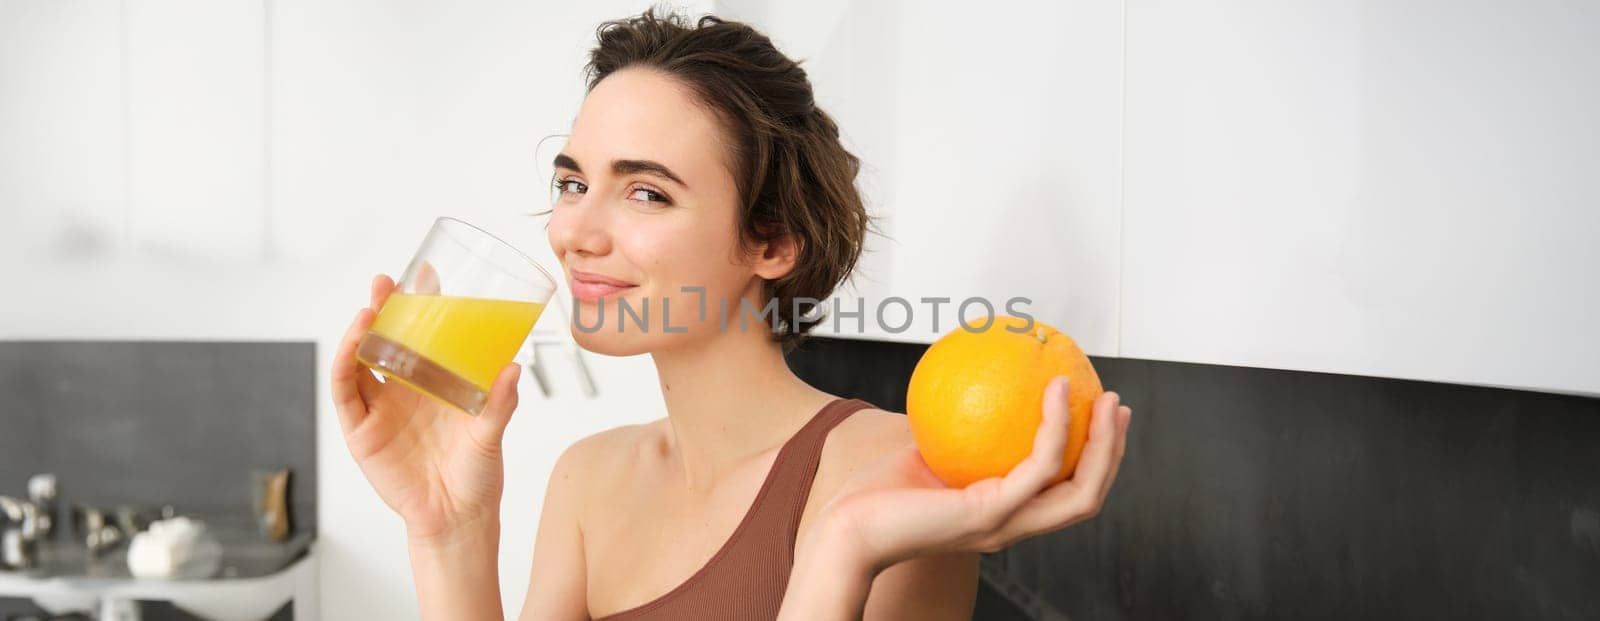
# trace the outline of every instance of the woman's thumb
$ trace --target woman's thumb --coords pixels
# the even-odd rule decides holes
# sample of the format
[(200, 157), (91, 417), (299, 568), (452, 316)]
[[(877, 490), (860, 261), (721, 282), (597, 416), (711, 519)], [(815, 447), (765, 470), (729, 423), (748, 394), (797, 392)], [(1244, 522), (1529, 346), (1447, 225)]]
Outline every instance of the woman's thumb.
[(504, 432), (519, 402), (517, 387), (521, 372), (521, 366), (512, 362), (502, 369), (492, 385), (488, 399), (483, 410), (472, 423), (478, 426), (484, 440), (493, 442), (497, 447), (503, 438)]

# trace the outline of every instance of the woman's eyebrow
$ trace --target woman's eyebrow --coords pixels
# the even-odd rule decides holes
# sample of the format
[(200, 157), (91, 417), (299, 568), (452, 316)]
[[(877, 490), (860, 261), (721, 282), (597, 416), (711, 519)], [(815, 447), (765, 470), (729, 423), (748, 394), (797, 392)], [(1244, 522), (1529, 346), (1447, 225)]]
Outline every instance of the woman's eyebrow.
[(620, 175), (635, 173), (650, 174), (668, 179), (685, 189), (689, 187), (680, 178), (664, 165), (654, 161), (646, 160), (614, 160), (612, 166), (614, 173)]
[[(683, 188), (688, 189), (687, 184), (667, 167), (661, 163), (649, 160), (613, 160), (612, 169), (614, 174), (622, 175), (635, 173), (650, 174), (670, 180)], [(581, 168), (573, 158), (565, 154), (557, 154), (552, 162), (555, 167), (569, 169), (579, 173), (583, 172)]]
[(559, 168), (566, 168), (582, 174), (582, 169), (574, 159), (563, 153), (555, 156), (553, 162), (553, 166)]

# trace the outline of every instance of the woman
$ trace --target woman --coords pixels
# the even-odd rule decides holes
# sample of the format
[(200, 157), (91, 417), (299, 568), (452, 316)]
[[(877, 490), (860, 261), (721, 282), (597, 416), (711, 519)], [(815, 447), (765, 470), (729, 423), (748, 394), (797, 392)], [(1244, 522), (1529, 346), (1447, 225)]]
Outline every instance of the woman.
[[(939, 484), (913, 448), (905, 417), (817, 390), (792, 375), (782, 355), (811, 326), (795, 314), (795, 299), (825, 299), (854, 267), (870, 222), (854, 184), (858, 161), (841, 146), (835, 122), (816, 106), (804, 71), (749, 26), (708, 17), (695, 24), (647, 13), (602, 26), (589, 62), (589, 90), (556, 165), (556, 202), (546, 229), (575, 297), (575, 337), (585, 349), (611, 355), (651, 354), (669, 416), (592, 435), (564, 450), (552, 472), (539, 525), (524, 619), (652, 618), (953, 619), (970, 617), (977, 587), (978, 555), (1095, 515), (1115, 475), (1131, 411), (1109, 391), (1097, 403), (1089, 442), (1073, 480), (1047, 487), (1066, 443), (1066, 381), (1059, 377), (1045, 393), (1044, 416), (1032, 456), (1007, 475), (955, 491)], [(484, 412), (475, 419), (441, 407), (396, 383), (379, 383), (353, 360), (353, 349), (394, 285), (379, 275), (336, 354), (331, 384), (348, 447), (376, 491), (405, 521), (420, 604), (426, 618), (502, 618), (497, 573), (502, 472), (501, 439), (517, 402), (517, 365), (502, 370)], [(740, 312), (760, 309), (775, 299), (778, 329), (738, 329)], [(647, 330), (617, 320), (617, 305), (656, 306)]]

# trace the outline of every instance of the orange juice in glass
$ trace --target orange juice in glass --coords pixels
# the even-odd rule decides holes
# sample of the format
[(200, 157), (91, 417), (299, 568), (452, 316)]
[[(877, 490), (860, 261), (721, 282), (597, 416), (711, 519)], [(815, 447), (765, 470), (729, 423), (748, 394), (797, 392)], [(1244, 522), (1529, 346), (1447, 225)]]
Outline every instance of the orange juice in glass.
[(556, 289), (555, 280), (547, 271), (518, 250), (486, 232), (454, 218), (438, 218), (358, 347), (356, 357), (363, 364), (445, 403), (477, 416), (482, 411), (495, 376), (512, 360)]

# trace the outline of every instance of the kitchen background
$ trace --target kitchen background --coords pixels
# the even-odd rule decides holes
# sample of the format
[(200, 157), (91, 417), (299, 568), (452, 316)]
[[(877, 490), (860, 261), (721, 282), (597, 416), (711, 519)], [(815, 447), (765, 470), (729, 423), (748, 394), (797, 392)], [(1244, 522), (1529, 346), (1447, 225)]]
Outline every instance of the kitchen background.
[[(1335, 594), (1379, 603), (1345, 612), (1422, 616), (1454, 586), (1500, 585), (1479, 616), (1597, 617), (1600, 568), (1600, 494), (1594, 472), (1600, 397), (1600, 206), (1600, 5), (1552, 0), (1172, 3), (1137, 0), (961, 3), (680, 1), (682, 10), (751, 20), (807, 65), (818, 94), (866, 165), (862, 181), (890, 239), (874, 238), (847, 297), (1032, 297), (1032, 314), (1071, 333), (1142, 417), (1104, 524), (1067, 533), (1054, 570), (1034, 573), (1030, 589), (1056, 593), (1030, 610), (1036, 618), (1169, 618), (1173, 610), (1206, 617), (1338, 616), (1339, 609), (1298, 609), (1288, 593)], [(373, 494), (342, 445), (326, 385), (328, 357), (376, 272), (398, 273), (435, 216), (456, 215), (498, 233), (553, 266), (538, 218), (547, 197), (533, 145), (568, 126), (583, 96), (580, 70), (598, 22), (642, 11), (646, 2), (198, 0), (0, 0), (0, 341), (311, 343), (316, 474), (315, 588), (322, 619), (415, 617), (402, 525)], [(525, 394), (509, 433), (500, 580), (507, 610), (520, 607), (546, 474), (562, 448), (587, 434), (664, 415), (648, 359), (585, 358), (600, 393), (585, 397), (569, 360), (555, 359), (552, 395)], [(1350, 502), (1432, 498), (1439, 509), (1396, 517), (1410, 538), (1437, 536), (1393, 568), (1492, 563), (1458, 582), (1436, 572), (1410, 586), (1388, 573), (1337, 566), (1391, 560), (1362, 524), (1332, 532), (1359, 543), (1302, 552), (1349, 504), (1285, 504), (1277, 489), (1297, 482)], [(1221, 477), (1258, 472), (1262, 486), (1216, 483), (1180, 501), (1152, 496), (1195, 468)], [(1127, 560), (1171, 574), (1166, 582), (1135, 581), (1082, 552), (1150, 544)], [(913, 348), (934, 336), (923, 312), (903, 334), (841, 328), (839, 336)], [(1112, 528), (1142, 515), (1146, 528), (1212, 516), (1216, 536)], [(1467, 464), (1493, 493), (1428, 497)], [(1368, 467), (1356, 480), (1385, 490), (1317, 488), (1328, 471)], [(1328, 574), (1363, 576), (1336, 590), (1316, 581)], [(863, 350), (842, 349), (839, 368), (873, 358)], [(1316, 438), (1342, 438), (1342, 452), (1316, 453)], [(866, 387), (893, 384), (892, 371), (880, 369)], [(997, 556), (990, 566), (1049, 562)], [(0, 494), (20, 494), (25, 481), (6, 479)], [(1453, 508), (1508, 517), (1477, 522)], [(1449, 553), (1484, 538), (1478, 553)], [(1228, 566), (1187, 564), (1197, 554)]]

